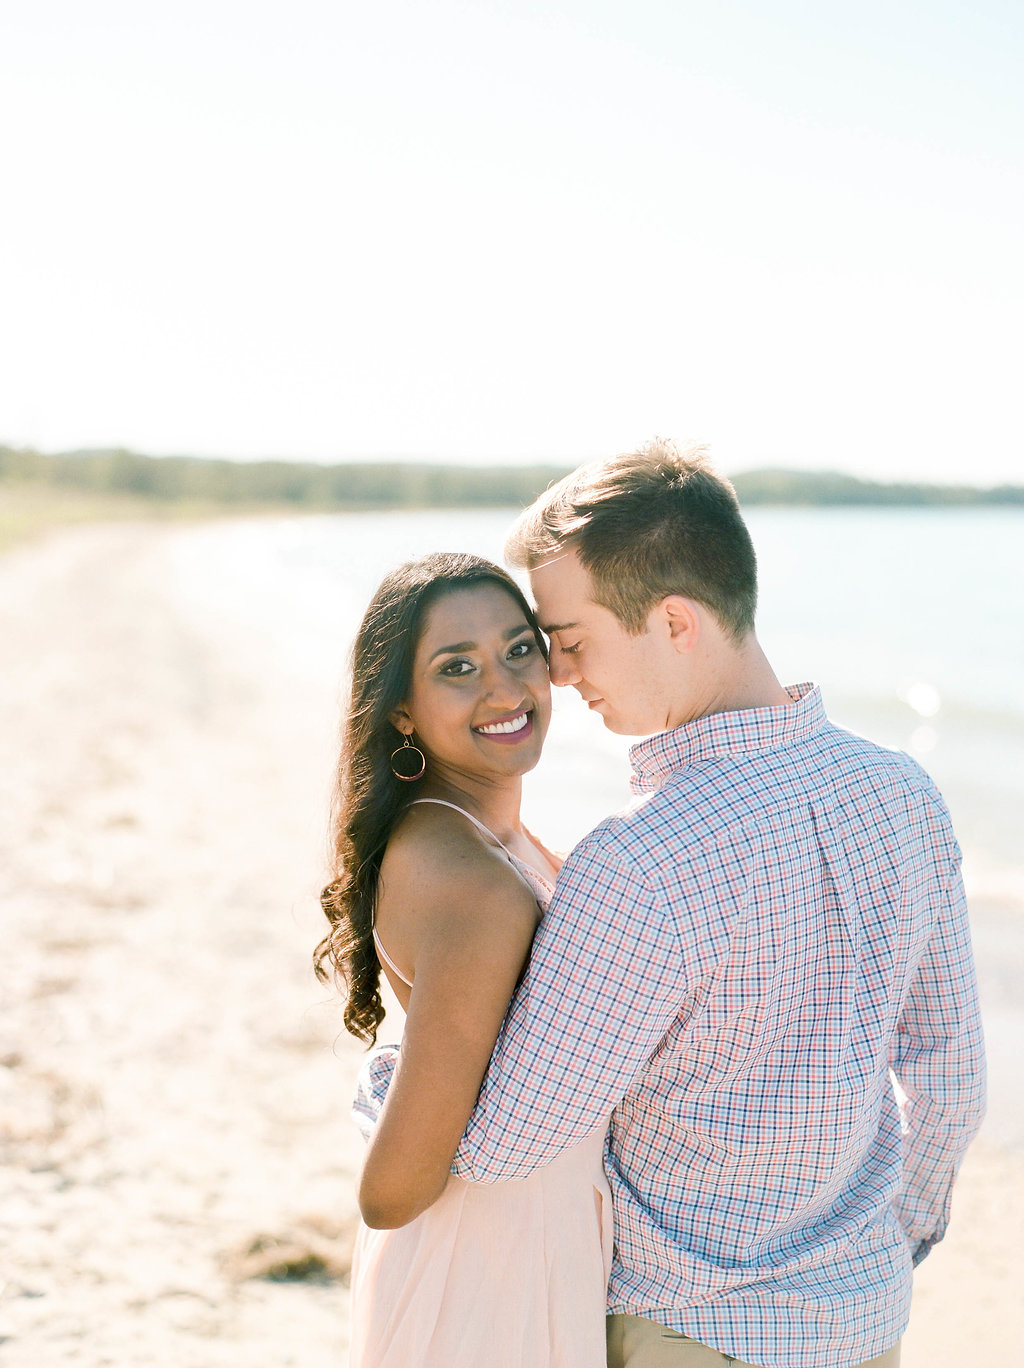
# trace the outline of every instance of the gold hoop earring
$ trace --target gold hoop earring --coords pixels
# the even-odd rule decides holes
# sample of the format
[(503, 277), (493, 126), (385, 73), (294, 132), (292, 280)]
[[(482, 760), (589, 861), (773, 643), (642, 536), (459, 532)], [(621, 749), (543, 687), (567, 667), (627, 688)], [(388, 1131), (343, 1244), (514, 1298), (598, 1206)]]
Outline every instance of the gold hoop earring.
[[(406, 735), (402, 746), (395, 750), (390, 757), (391, 768), (396, 778), (404, 782), (414, 782), (422, 778), (426, 768), (426, 758), (422, 751), (411, 743), (410, 737)], [(402, 773), (401, 769), (410, 769), (418, 765), (414, 773)], [(396, 767), (396, 757), (402, 757), (399, 762)]]

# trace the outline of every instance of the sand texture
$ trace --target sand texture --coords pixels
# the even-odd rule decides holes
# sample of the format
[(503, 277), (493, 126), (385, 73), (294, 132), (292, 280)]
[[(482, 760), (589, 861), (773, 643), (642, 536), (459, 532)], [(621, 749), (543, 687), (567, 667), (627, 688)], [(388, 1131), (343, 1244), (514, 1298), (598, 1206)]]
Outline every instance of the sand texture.
[[(0, 558), (0, 897), (4, 944), (0, 1062), (0, 1361), (9, 1367), (266, 1368), (344, 1365), (354, 1176), (361, 1146), (346, 1108), (362, 1051), (342, 1034), (338, 1004), (312, 977), (309, 958), (322, 921), (317, 902), (337, 719), (337, 680), (291, 668), (272, 620), (256, 633), (222, 609), (179, 592), (175, 557), (188, 530), (131, 525), (70, 531)], [(914, 1320), (905, 1345), (904, 1368), (948, 1368), (993, 1362), (1024, 1345), (1024, 1168), (1017, 1147), (983, 1135), (964, 1167), (950, 1236), (919, 1271)], [(1011, 994), (995, 945), (991, 975), (997, 1017)], [(1006, 1041), (1000, 1047), (1016, 1072), (1020, 1041)]]
[[(243, 642), (209, 621), (190, 621), (171, 591), (166, 553), (175, 535), (144, 527), (78, 531), (0, 560), (2, 847), (0, 859), (5, 950), (0, 1085), (4, 1299), (0, 1305), (1, 1358), (13, 1368), (45, 1365), (196, 1366), (343, 1364), (354, 1173), (360, 1146), (345, 1108), (360, 1051), (343, 1037), (331, 1054), (341, 1019), (309, 969), (321, 915), (315, 903), (335, 721), (335, 680), (306, 695), (299, 680), (275, 668), (270, 641)], [(275, 1260), (313, 1278), (284, 1283), (247, 1275), (273, 1269)]]

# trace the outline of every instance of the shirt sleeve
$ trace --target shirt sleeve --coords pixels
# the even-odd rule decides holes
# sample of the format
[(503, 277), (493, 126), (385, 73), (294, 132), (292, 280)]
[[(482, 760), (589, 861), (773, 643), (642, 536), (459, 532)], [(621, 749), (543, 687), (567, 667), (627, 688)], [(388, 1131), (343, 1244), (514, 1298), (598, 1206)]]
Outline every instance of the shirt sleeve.
[(895, 1205), (909, 1242), (916, 1265), (943, 1236), (948, 1223), (952, 1185), (966, 1148), (980, 1127), (985, 1108), (986, 1073), (978, 990), (958, 852), (944, 892), (944, 899), (932, 938), (908, 994), (892, 1045), (891, 1068), (899, 1085), (904, 1133), (904, 1177)]
[(657, 1048), (677, 1014), (685, 991), (682, 957), (673, 919), (623, 853), (605, 848), (597, 832), (576, 847), (562, 868), (556, 893), (538, 931), (526, 976), (513, 1000), (494, 1051), (479, 1098), (453, 1165), (454, 1173), (473, 1181), (492, 1182), (521, 1178), (543, 1166), (602, 1126)]
[(396, 1043), (378, 1047), (368, 1055), (360, 1069), (357, 1079), (356, 1089), (351, 1108), (351, 1116), (364, 1140), (369, 1142), (379, 1117), (398, 1062), (400, 1047)]

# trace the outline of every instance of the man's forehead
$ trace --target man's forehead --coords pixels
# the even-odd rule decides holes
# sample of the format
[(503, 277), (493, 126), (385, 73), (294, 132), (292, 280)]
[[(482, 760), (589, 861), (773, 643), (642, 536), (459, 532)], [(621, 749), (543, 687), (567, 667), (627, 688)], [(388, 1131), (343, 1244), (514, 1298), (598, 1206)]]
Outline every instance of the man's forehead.
[(553, 636), (561, 632), (565, 632), (580, 629), (581, 624), (577, 622), (549, 623), (542, 620), (540, 624), (542, 631), (549, 636)]
[(554, 555), (530, 569), (529, 575), (542, 629), (549, 634), (578, 627), (582, 617), (591, 603), (589, 574), (579, 561), (574, 551), (566, 550)]
[(529, 573), (533, 573), (553, 565), (564, 564), (565, 562), (578, 563), (578, 556), (574, 547), (563, 545), (549, 550), (532, 562), (529, 567)]
[(531, 566), (528, 571), (532, 585), (558, 588), (585, 587), (589, 585), (589, 574), (579, 558), (574, 548), (565, 547), (552, 552)]

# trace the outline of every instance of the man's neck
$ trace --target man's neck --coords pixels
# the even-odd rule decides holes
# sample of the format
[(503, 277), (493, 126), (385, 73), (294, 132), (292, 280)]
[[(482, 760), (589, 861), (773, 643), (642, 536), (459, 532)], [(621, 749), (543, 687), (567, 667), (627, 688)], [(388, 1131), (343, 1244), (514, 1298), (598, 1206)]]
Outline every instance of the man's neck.
[(713, 714), (759, 708), (789, 706), (793, 700), (778, 679), (755, 636), (751, 634), (740, 643), (718, 642), (702, 664), (699, 683), (671, 725), (676, 726)]

